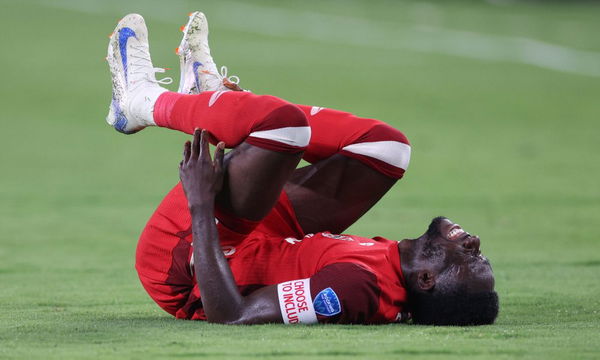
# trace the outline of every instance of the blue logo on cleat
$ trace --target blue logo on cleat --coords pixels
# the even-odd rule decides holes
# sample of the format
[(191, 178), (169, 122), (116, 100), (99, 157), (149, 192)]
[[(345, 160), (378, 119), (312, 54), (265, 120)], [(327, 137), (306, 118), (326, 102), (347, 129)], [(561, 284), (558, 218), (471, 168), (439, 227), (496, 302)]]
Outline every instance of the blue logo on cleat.
[(339, 314), (341, 311), (341, 304), (336, 294), (330, 286), (317, 294), (313, 302), (315, 311), (317, 314), (325, 316), (331, 316)]
[(200, 90), (200, 81), (198, 72), (198, 68), (204, 65), (200, 62), (197, 61), (193, 63), (193, 70), (195, 78), (195, 82), (198, 93)]
[(128, 122), (128, 121), (120, 107), (117, 101), (113, 98), (112, 103), (113, 111), (115, 115), (116, 119), (115, 123), (113, 125), (114, 128), (118, 131), (126, 134), (125, 129)]
[(123, 68), (125, 72), (125, 78), (127, 81), (127, 43), (129, 38), (132, 37), (138, 38), (136, 34), (130, 27), (125, 27), (119, 30), (119, 46), (121, 57)]

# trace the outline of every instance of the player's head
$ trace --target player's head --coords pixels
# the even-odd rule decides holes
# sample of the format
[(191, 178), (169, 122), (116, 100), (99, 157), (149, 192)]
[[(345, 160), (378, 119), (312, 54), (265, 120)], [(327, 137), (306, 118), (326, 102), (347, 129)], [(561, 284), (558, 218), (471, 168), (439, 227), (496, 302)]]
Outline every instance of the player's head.
[(498, 313), (499, 306), (497, 294), (494, 290), (494, 277), (490, 263), (480, 252), (480, 238), (471, 235), (445, 217), (436, 217), (431, 223), (425, 234), (415, 240), (403, 240), (400, 244), (402, 260), (402, 268), (406, 282), (413, 322), (418, 324), (441, 325), (480, 325), (493, 323)]

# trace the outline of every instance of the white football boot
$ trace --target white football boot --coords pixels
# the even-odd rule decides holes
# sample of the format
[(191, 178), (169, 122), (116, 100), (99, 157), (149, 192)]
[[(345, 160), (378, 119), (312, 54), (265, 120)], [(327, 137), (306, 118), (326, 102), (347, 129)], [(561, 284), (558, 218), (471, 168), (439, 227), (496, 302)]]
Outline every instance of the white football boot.
[(155, 77), (155, 72), (162, 72), (166, 70), (159, 68), (154, 68), (150, 57), (148, 39), (148, 33), (143, 16), (136, 14), (129, 14), (120, 20), (115, 30), (110, 37), (107, 59), (112, 77), (112, 100), (106, 121), (118, 131), (127, 134), (132, 134), (148, 126), (155, 125), (153, 118), (154, 105), (159, 95), (168, 90), (158, 84), (170, 84), (173, 80), (168, 78), (157, 81)]
[(236, 76), (227, 77), (227, 69), (224, 65), (219, 72), (210, 52), (208, 41), (208, 24), (205, 15), (201, 12), (197, 11), (190, 14), (188, 22), (182, 29), (184, 34), (181, 42), (176, 51), (180, 59), (180, 82), (178, 92), (185, 94), (198, 94), (204, 91), (219, 91), (242, 90), (237, 85), (240, 79)]

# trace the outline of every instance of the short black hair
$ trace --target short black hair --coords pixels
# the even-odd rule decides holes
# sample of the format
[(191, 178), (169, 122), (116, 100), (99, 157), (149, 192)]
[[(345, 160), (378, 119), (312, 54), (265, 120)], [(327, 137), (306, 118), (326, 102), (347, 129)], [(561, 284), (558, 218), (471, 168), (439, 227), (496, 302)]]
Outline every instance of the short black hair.
[(419, 292), (411, 294), (410, 304), (412, 319), (414, 324), (428, 325), (445, 325), (462, 326), (485, 325), (494, 323), (499, 311), (499, 299), (496, 291), (476, 292), (468, 292), (466, 288), (462, 287), (444, 291)]

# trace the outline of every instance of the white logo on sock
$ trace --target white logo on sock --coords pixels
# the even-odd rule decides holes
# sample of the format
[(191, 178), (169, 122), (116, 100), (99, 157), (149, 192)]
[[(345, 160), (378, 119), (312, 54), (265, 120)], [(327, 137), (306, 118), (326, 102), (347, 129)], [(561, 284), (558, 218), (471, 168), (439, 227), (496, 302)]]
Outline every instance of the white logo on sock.
[(313, 116), (317, 114), (319, 112), (325, 108), (321, 107), (313, 106), (310, 111), (310, 115)]
[(214, 92), (209, 100), (208, 106), (211, 107), (213, 106), (220, 96), (226, 92), (227, 91), (217, 91), (215, 92)]

